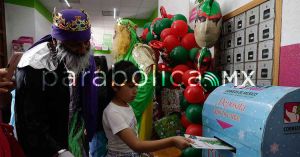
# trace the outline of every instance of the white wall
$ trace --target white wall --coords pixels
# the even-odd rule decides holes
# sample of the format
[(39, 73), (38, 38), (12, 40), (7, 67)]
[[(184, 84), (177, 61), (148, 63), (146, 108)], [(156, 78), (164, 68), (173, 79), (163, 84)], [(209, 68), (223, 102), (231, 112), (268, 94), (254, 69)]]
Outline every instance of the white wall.
[(10, 57), (11, 51), (12, 46), (11, 45), (12, 40), (18, 39), (21, 36), (28, 36), (35, 37), (35, 35), (34, 14), (33, 8), (21, 6), (5, 3), (5, 13), (6, 29), (7, 45), (8, 57)]
[(36, 10), (34, 8), (35, 20), (35, 38), (33, 39), (38, 40), (46, 35), (51, 33), (51, 23), (42, 15)]
[(167, 13), (170, 14), (183, 14), (188, 20), (189, 14), (189, 0), (159, 0), (158, 3), (158, 16), (161, 17), (159, 10), (160, 7), (163, 6), (165, 7)]
[(217, 0), (217, 3), (218, 1), (222, 12), (222, 15), (225, 15), (231, 12), (244, 5), (252, 1), (250, 0)]
[(6, 30), (7, 44), (8, 58), (10, 57), (11, 53), (12, 46), (11, 44), (12, 40), (18, 39), (21, 36), (26, 36), (33, 37), (34, 41), (38, 40), (45, 35), (50, 33), (51, 23), (43, 16), (37, 11), (34, 8), (16, 5), (8, 3), (5, 3), (5, 14)]
[(300, 9), (300, 1), (298, 0), (283, 0), (282, 9), (282, 28), (281, 45), (284, 46), (289, 45), (296, 44), (300, 43), (300, 22), (299, 18), (300, 12), (299, 7)]

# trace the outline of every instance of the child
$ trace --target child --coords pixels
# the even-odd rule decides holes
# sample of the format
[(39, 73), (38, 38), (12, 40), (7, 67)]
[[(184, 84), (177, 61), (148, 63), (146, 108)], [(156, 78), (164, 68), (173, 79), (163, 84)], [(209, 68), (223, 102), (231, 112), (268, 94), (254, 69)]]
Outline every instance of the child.
[(139, 153), (146, 152), (151, 152), (169, 147), (175, 146), (180, 149), (185, 148), (189, 146), (191, 141), (185, 138), (180, 136), (172, 137), (164, 139), (152, 141), (140, 141), (137, 137), (137, 122), (133, 110), (130, 105), (127, 104), (134, 100), (137, 93), (137, 87), (135, 84), (140, 80), (140, 76), (137, 72), (140, 70), (130, 62), (125, 61), (121, 61), (116, 63), (113, 69), (109, 71), (108, 76), (107, 86), (110, 86), (108, 94), (111, 100), (109, 104), (105, 109), (103, 113), (103, 127), (108, 140), (108, 144), (107, 146), (108, 150), (107, 157), (138, 157)]

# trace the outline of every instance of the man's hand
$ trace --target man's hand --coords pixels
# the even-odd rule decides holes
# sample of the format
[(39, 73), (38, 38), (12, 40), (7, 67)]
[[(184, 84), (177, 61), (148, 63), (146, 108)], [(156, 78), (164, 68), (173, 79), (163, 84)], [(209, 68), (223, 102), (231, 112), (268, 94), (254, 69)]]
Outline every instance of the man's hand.
[(13, 84), (13, 82), (9, 80), (8, 80), (5, 78), (4, 77), (7, 73), (8, 72), (4, 69), (0, 69), (0, 93), (5, 93), (9, 92), (9, 89), (12, 88)]

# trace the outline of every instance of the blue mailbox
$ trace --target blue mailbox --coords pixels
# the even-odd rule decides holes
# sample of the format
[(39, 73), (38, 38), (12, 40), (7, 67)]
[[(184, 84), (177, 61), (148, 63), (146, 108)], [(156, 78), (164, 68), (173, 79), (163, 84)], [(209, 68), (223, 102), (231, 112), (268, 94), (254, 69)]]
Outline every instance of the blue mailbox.
[(235, 148), (233, 151), (217, 150), (203, 150), (203, 157), (300, 157), (300, 88), (272, 86), (252, 87), (236, 87), (232, 84), (226, 84), (215, 89), (209, 96), (204, 105), (202, 118), (203, 122), (203, 136), (208, 137), (215, 137)]

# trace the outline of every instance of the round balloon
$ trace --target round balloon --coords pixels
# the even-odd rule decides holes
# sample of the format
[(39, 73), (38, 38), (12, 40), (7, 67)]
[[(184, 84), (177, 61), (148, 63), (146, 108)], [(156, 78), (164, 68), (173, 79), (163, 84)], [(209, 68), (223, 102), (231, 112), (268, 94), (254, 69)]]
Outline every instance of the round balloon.
[(180, 94), (180, 106), (181, 110), (184, 110), (185, 112), (186, 108), (190, 105), (189, 104), (185, 98), (184, 98), (183, 94)]
[(177, 14), (173, 16), (172, 19), (173, 22), (178, 20), (182, 20), (186, 22), (187, 22), (187, 20), (185, 16), (181, 14)]
[(174, 85), (177, 86), (179, 86), (176, 84), (181, 84), (182, 82), (182, 76), (186, 71), (190, 69), (188, 66), (181, 64), (182, 65), (177, 65), (177, 66), (173, 68), (172, 73), (172, 78), (174, 82)]
[(143, 41), (146, 41), (146, 38), (149, 31), (147, 27), (145, 30), (144, 28), (144, 30), (141, 37)]
[(187, 127), (193, 123), (189, 122), (185, 114), (183, 113), (181, 117), (181, 123), (184, 127), (185, 128), (189, 128)]
[(191, 85), (191, 84), (196, 85), (197, 83), (199, 84), (200, 79), (201, 81), (201, 75), (199, 71), (193, 70), (189, 70), (185, 72), (182, 77), (182, 80), (186, 88), (187, 87)]
[(201, 49), (197, 48), (192, 48), (189, 52), (189, 59), (192, 61), (194, 61), (196, 56), (198, 56), (196, 55), (201, 52), (198, 51)]
[(192, 147), (189, 147), (185, 149), (182, 151), (182, 157), (201, 157), (202, 155), (202, 150), (201, 149), (197, 149)]
[(188, 29), (188, 33), (194, 33), (194, 31), (189, 25)]
[(148, 43), (153, 40), (155, 39), (151, 32), (148, 32), (147, 36), (146, 37), (146, 42)]
[(188, 26), (186, 22), (182, 20), (176, 20), (178, 21), (174, 21), (171, 26), (172, 30), (173, 28), (175, 32), (176, 32), (177, 36), (182, 37), (186, 34), (187, 34), (188, 30)]
[(186, 127), (186, 132), (185, 133), (190, 135), (197, 136), (202, 136), (203, 132), (202, 134), (202, 125), (198, 124), (190, 124), (192, 125), (188, 125), (187, 129)]
[(175, 35), (169, 35), (163, 40), (164, 46), (167, 50), (167, 53), (170, 53), (173, 49), (174, 48), (180, 45), (180, 41), (178, 39)]
[(169, 35), (176, 35), (176, 34), (172, 28), (167, 28), (165, 29), (161, 32), (160, 37), (161, 41), (165, 41), (163, 40)]
[(203, 107), (202, 105), (190, 104), (186, 110), (186, 113), (185, 111), (188, 120), (193, 123), (196, 124), (200, 124), (202, 121), (202, 113)]
[(170, 19), (166, 18), (164, 18), (164, 19), (156, 21), (153, 27), (153, 30), (155, 34), (159, 36), (161, 34), (162, 30), (164, 30), (166, 28), (170, 28), (170, 27), (172, 23), (172, 21)]
[(146, 29), (147, 27), (149, 31), (150, 29), (151, 22), (147, 22), (144, 26), (143, 28)]
[(181, 40), (181, 44), (185, 49), (190, 50), (195, 47), (197, 47), (197, 42), (196, 44), (195, 38), (193, 33), (189, 33), (185, 35)]
[(205, 99), (204, 95), (204, 91), (202, 87), (199, 85), (195, 85), (197, 86), (190, 86), (186, 87), (186, 89), (184, 91), (184, 95), (186, 99), (189, 103), (198, 104), (203, 104), (203, 103)]
[(183, 64), (187, 62), (188, 58), (188, 52), (185, 48), (181, 46), (178, 46), (174, 48), (170, 54), (170, 57), (173, 63), (174, 62), (176, 64), (180, 64), (184, 63)]

